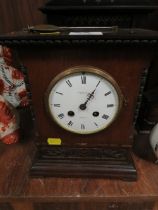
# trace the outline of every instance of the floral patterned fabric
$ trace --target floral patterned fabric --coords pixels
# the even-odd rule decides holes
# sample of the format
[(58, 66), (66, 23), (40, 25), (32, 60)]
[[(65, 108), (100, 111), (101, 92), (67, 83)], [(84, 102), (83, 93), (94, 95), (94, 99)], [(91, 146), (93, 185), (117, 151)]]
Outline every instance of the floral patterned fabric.
[(12, 53), (10, 49), (9, 48), (0, 46), (0, 140), (7, 144), (16, 143), (19, 139), (19, 119), (18, 114), (16, 110), (16, 107), (22, 106), (21, 107), (27, 106), (29, 102), (28, 101), (26, 89), (24, 81), (24, 76), (22, 72), (17, 69), (13, 67), (12, 58)]

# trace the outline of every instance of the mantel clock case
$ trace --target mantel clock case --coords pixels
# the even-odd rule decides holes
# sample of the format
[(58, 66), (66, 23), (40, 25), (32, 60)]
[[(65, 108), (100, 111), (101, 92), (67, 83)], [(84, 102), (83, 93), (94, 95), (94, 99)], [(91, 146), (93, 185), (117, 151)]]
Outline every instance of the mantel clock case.
[(94, 33), (84, 32), (85, 29), (79, 28), (78, 30), (71, 28), (71, 30), (62, 31), (57, 35), (42, 35), (38, 33), (21, 32), (0, 37), (0, 44), (4, 44), (10, 46), (16, 50), (20, 62), (21, 68), (27, 70), (31, 95), (32, 110), (35, 116), (35, 140), (37, 147), (37, 152), (31, 170), (31, 176), (38, 176), (91, 177), (104, 177), (136, 180), (137, 174), (131, 155), (131, 148), (133, 140), (134, 129), (134, 125), (139, 109), (141, 98), (146, 76), (153, 56), (154, 49), (157, 44), (158, 36), (157, 32), (138, 29), (111, 31), (107, 33), (103, 28), (97, 29)]

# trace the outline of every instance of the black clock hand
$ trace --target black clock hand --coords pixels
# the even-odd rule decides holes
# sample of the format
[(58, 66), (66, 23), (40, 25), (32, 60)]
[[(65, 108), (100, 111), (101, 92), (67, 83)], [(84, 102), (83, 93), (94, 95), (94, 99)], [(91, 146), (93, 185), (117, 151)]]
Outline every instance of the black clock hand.
[(94, 94), (95, 90), (93, 90), (92, 93), (90, 93), (88, 98), (87, 98), (86, 102), (80, 105), (79, 107), (81, 110), (85, 110), (87, 106), (86, 106), (89, 100), (91, 99)]
[(100, 81), (99, 81), (96, 86), (94, 90), (90, 93), (86, 101), (84, 101), (86, 102), (82, 104), (78, 107), (82, 110), (84, 110), (88, 107), (86, 106), (89, 100), (93, 97), (95, 92), (97, 88), (100, 83)]

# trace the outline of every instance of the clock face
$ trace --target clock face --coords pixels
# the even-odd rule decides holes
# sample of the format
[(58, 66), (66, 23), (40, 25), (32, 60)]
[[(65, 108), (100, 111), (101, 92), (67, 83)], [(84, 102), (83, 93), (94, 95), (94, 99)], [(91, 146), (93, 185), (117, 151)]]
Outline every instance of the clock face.
[(90, 134), (95, 133), (107, 128), (116, 118), (120, 110), (122, 103), (122, 95), (119, 87), (113, 78), (108, 74), (98, 69), (91, 67), (84, 66), (80, 66), (69, 69), (61, 73), (54, 78), (50, 84), (46, 93), (45, 99), (47, 110), (52, 119), (61, 127), (71, 132), (79, 134)]

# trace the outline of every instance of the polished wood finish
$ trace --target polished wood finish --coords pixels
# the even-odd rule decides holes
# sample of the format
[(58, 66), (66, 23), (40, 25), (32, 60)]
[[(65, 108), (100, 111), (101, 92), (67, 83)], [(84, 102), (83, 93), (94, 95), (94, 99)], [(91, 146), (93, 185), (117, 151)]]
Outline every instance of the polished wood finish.
[[(48, 2), (48, 0), (38, 0), (34, 1), (30, 0), (14, 0), (16, 1), (12, 2), (9, 0), (1, 0), (0, 15), (1, 13), (0, 24), (0, 34), (13, 31), (22, 30), (20, 29), (29, 26), (27, 25), (32, 25), (44, 23), (46, 22), (45, 17), (39, 10), (39, 8), (43, 7), (46, 2)], [(157, 29), (158, 27), (157, 22), (158, 12), (156, 12), (150, 15), (149, 15), (148, 19), (144, 18), (139, 24), (139, 15), (137, 19), (138, 21), (137, 25), (140, 27), (140, 23), (142, 27)], [(122, 18), (121, 20), (123, 25), (127, 24), (127, 19)], [(155, 4), (157, 4), (157, 0), (154, 0)], [(98, 15), (95, 17), (98, 18)], [(125, 18), (127, 18), (126, 15)], [(95, 20), (96, 19), (92, 20), (95, 21)], [(58, 21), (62, 22), (59, 20), (58, 20)]]
[[(116, 47), (111, 49), (110, 47), (105, 49), (101, 47), (94, 46), (90, 47), (69, 47), (55, 48), (44, 47), (44, 48), (32, 47), (31, 51), (28, 49), (20, 50), (19, 55), (21, 60), (28, 70), (29, 80), (31, 85), (32, 99), (33, 107), (34, 105), (38, 137), (40, 143), (47, 144), (47, 138), (62, 138), (62, 145), (87, 145), (91, 146), (93, 145), (97, 146), (110, 144), (131, 145), (132, 141), (131, 137), (133, 133), (133, 127), (132, 123), (138, 95), (141, 76), (144, 70), (148, 68), (150, 64), (150, 51), (146, 53), (145, 49), (131, 48), (120, 48)], [(116, 121), (108, 128), (98, 133), (91, 135), (86, 135), (81, 138), (80, 135), (68, 132), (59, 127), (56, 123), (51, 120), (47, 114), (44, 105), (44, 97), (47, 89), (52, 79), (58, 74), (70, 67), (80, 65), (93, 66), (104, 70), (110, 74), (117, 82), (120, 87), (127, 105), (124, 101), (123, 107)], [(106, 135), (106, 139), (102, 137)], [(130, 87), (132, 82), (132, 88)]]
[(109, 1), (105, 0), (95, 1), (71, 0), (60, 1), (50, 0), (41, 8), (42, 12), (46, 14), (48, 23), (50, 24), (62, 26), (116, 26), (116, 25), (122, 28), (141, 27), (147, 22), (148, 18), (148, 13), (150, 13), (158, 8), (158, 4), (150, 0), (148, 1), (134, 1), (124, 0)]
[[(91, 204), (87, 204), (87, 203), (82, 202), (79, 204), (80, 203), (75, 204), (77, 203), (70, 204), (72, 203), (63, 203), (59, 205), (58, 205), (60, 209), (69, 210), (75, 210), (73, 209), (80, 210), (88, 210), (86, 209), (95, 210), (99, 209), (104, 210), (112, 210), (110, 209), (119, 210), (133, 210), (134, 207), (134, 210), (149, 210), (153, 208), (153, 204), (152, 202), (148, 203), (149, 202), (139, 203), (136, 202), (134, 203), (125, 202), (127, 203), (117, 202), (109, 202), (96, 204), (92, 202)], [(38, 209), (36, 210), (42, 210), (51, 209), (56, 210), (59, 208), (55, 205), (57, 204), (39, 204), (34, 206)]]
[[(153, 202), (158, 200), (158, 181), (157, 183), (158, 170), (157, 166), (148, 162), (142, 160), (136, 157), (134, 159), (136, 163), (136, 166), (139, 172), (139, 179), (136, 183), (131, 183), (105, 179), (60, 179), (56, 178), (42, 179), (30, 179), (28, 173), (31, 161), (30, 157), (34, 149), (32, 149), (32, 143), (29, 142), (22, 145), (8, 146), (1, 145), (0, 150), (0, 168), (1, 173), (0, 180), (0, 202), (1, 200), (0, 209), (3, 210), (32, 210), (33, 202), (39, 202), (38, 206), (38, 210), (47, 210), (50, 205), (56, 210), (63, 207), (63, 200), (70, 203), (74, 200), (79, 202), (70, 205), (74, 210), (79, 204), (81, 200), (85, 200), (85, 204), (81, 203), (81, 205), (76, 208), (82, 209), (84, 205), (88, 210), (101, 209), (105, 209), (105, 202), (111, 202), (115, 204), (116, 200), (125, 202), (126, 198), (129, 202), (126, 203), (125, 210), (129, 209), (129, 205), (132, 203), (132, 210), (135, 209), (135, 204), (140, 205), (140, 210), (145, 210), (146, 205), (149, 210), (149, 209), (145, 201), (147, 198), (147, 203), (150, 199)], [(13, 1), (7, 0), (1, 0), (0, 12), (1, 16), (0, 21), (0, 33), (9, 32), (13, 30), (17, 30), (29, 24), (30, 25), (41, 23), (44, 21), (44, 17), (38, 13), (37, 8), (43, 4), (44, 0), (38, 0), (34, 1), (28, 0)], [(144, 21), (143, 25), (153, 28), (158, 29), (157, 21), (158, 13), (152, 14), (149, 21)], [(12, 209), (9, 204), (3, 204), (6, 201), (12, 203)], [(23, 182), (19, 182), (19, 177), (23, 177)], [(92, 203), (93, 199), (97, 201), (98, 205)], [(157, 210), (158, 203), (156, 202), (154, 210)], [(50, 203), (57, 200), (56, 205), (50, 204)], [(70, 207), (67, 203), (67, 208), (70, 209)], [(48, 206), (46, 202), (49, 202)]]
[(28, 25), (32, 25), (39, 24), (45, 22), (45, 18), (41, 13), (39, 10), (39, 8), (47, 1), (45, 0), (38, 0), (34, 1), (30, 0), (17, 0), (13, 1), (7, 0), (1, 0), (0, 5), (0, 12), (1, 16), (0, 21), (0, 34), (17, 30), (21, 30), (23, 28), (27, 27)]
[(48, 146), (44, 148), (42, 147), (38, 148), (38, 153), (36, 154), (35, 161), (31, 169), (31, 176), (36, 177), (54, 176), (57, 177), (89, 177), (100, 178), (98, 177), (118, 178), (124, 180), (134, 181), (137, 179), (137, 175), (130, 152), (127, 148), (113, 147), (102, 148), (104, 147), (97, 148), (89, 147), (90, 148), (84, 147), (63, 147), (59, 146), (53, 147)]
[(3, 210), (13, 210), (12, 206), (8, 203), (0, 203), (0, 209)]
[[(28, 74), (32, 98), (32, 103), (35, 114), (35, 131), (37, 146), (43, 148), (39, 150), (32, 168), (32, 174), (36, 176), (70, 176), (113, 177), (124, 179), (136, 180), (136, 171), (130, 159), (130, 155), (124, 155), (123, 161), (119, 162), (116, 156), (112, 163), (108, 154), (108, 148), (113, 146), (128, 147), (132, 145), (133, 135), (133, 122), (138, 99), (140, 94), (142, 76), (146, 71), (149, 68), (153, 53), (153, 37), (157, 44), (158, 33), (150, 31), (140, 30), (121, 30), (108, 32), (103, 30), (103, 36), (74, 36), (69, 36), (68, 31), (73, 29), (68, 29), (55, 36), (42, 36), (37, 33), (33, 34), (28, 32), (22, 33), (12, 33), (8, 35), (0, 37), (0, 43), (12, 45), (16, 45), (18, 54), (19, 66), (25, 66), (28, 70)], [(69, 132), (58, 126), (55, 122), (51, 121), (46, 111), (44, 101), (47, 89), (52, 79), (60, 73), (74, 66), (92, 66), (101, 69), (111, 75), (118, 84), (123, 95), (123, 106), (118, 117), (112, 125), (98, 133), (87, 135), (81, 135)], [(95, 147), (97, 151), (102, 153), (101, 149), (104, 148), (107, 150), (104, 154), (104, 165), (102, 158), (96, 161), (95, 155), (88, 163), (83, 165), (76, 162), (73, 167), (73, 147), (80, 147), (80, 148)], [(61, 160), (61, 156), (57, 154), (55, 158), (57, 162), (54, 162), (54, 158), (52, 154), (59, 150), (48, 145), (47, 138), (60, 138), (62, 143), (62, 147), (66, 146), (65, 149), (66, 153), (64, 162)], [(77, 152), (75, 157), (79, 158), (81, 152)], [(84, 161), (87, 161), (88, 154), (85, 156)], [(46, 150), (43, 149), (44, 146), (48, 146)], [(142, 99), (139, 97), (139, 103)], [(138, 40), (135, 42), (136, 36)], [(68, 157), (72, 157), (71, 161)], [(87, 29), (80, 29), (81, 31)], [(116, 151), (115, 148), (112, 153)], [(111, 41), (109, 42), (109, 36)], [(147, 41), (143, 41), (145, 38)], [(25, 45), (25, 47), (20, 46)], [(50, 153), (48, 158), (48, 153)]]
[[(57, 209), (64, 207), (65, 210), (68, 210), (72, 208), (93, 210), (100, 209), (117, 209), (120, 205), (119, 209), (124, 210), (140, 209), (141, 210), (147, 209), (148, 210), (153, 209), (153, 204), (158, 198), (158, 178), (157, 180), (158, 173), (158, 169), (157, 165), (147, 161), (139, 159), (138, 157), (134, 156), (134, 160), (138, 171), (139, 180), (135, 182), (127, 182), (123, 181), (106, 179), (68, 178), (31, 178), (28, 173), (32, 163), (32, 158), (34, 155), (34, 150), (33, 139), (31, 139), (26, 142), (8, 146), (1, 144), (0, 157), (0, 169), (1, 173), (0, 180), (0, 202), (7, 203), (15, 210), (46, 210), (50, 208)], [(5, 207), (6, 204), (0, 204)]]
[(13, 201), (11, 204), (12, 210), (37, 210), (39, 209), (35, 208), (33, 203), (29, 202), (22, 201), (20, 202)]

